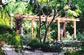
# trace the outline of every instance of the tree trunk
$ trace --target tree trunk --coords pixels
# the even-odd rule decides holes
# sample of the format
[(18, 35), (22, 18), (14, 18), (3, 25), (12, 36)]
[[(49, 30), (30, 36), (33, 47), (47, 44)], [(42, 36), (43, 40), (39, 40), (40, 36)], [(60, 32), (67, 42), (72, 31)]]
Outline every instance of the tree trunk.
[[(61, 11), (61, 10), (57, 12), (54, 8), (54, 14), (53, 18), (50, 23), (47, 27), (45, 32), (44, 37), (43, 43), (45, 43), (48, 31), (48, 30), (50, 26), (53, 22), (57, 16), (58, 16)], [(55, 6), (56, 6), (56, 5), (55, 4)]]
[(21, 31), (23, 20), (24, 22), (24, 17), (22, 16), (24, 15), (18, 14), (13, 15), (16, 17), (14, 17), (16, 21), (16, 31), (17, 35), (20, 35), (22, 30)]
[(45, 43), (47, 35), (48, 30), (53, 21), (54, 21), (56, 13), (55, 8), (54, 11), (54, 16), (50, 23), (47, 27), (45, 31), (43, 43)]
[(39, 16), (39, 37), (41, 43), (41, 16)]

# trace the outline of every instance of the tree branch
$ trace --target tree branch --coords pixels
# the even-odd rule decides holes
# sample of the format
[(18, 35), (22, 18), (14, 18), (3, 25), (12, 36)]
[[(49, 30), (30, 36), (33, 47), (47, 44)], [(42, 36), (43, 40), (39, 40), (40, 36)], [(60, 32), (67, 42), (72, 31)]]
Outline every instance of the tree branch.
[(43, 43), (45, 43), (47, 35), (47, 34), (49, 27), (55, 19), (57, 17), (61, 11), (61, 10), (58, 12), (56, 12), (55, 8), (54, 10), (54, 14), (53, 18), (50, 23), (47, 27), (45, 33)]

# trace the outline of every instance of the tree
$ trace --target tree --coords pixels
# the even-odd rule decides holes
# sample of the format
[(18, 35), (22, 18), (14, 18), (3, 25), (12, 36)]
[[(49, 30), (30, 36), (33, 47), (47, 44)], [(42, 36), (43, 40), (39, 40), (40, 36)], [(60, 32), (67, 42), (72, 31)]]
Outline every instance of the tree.
[[(68, 17), (72, 18), (73, 17), (77, 17), (78, 16), (80, 12), (79, 8), (75, 5), (76, 9), (73, 10), (71, 9), (73, 5), (72, 6), (72, 1), (70, 0), (50, 0), (52, 1), (46, 0), (45, 2), (41, 0), (37, 1), (40, 3), (38, 4), (42, 4), (40, 5), (45, 4), (47, 7), (46, 7), (48, 11), (48, 12), (45, 12), (47, 13), (47, 17), (50, 15), (49, 12), (49, 7), (52, 7), (52, 10), (54, 10), (53, 18), (50, 23), (50, 24), (46, 26), (44, 38), (43, 42), (45, 43), (48, 30), (50, 25), (51, 25), (55, 18), (59, 16), (64, 17)], [(38, 9), (42, 11), (42, 8)], [(44, 12), (43, 14), (46, 15)], [(41, 28), (40, 26), (39, 28)], [(48, 5), (46, 5), (46, 4), (47, 4)], [(41, 7), (42, 6), (40, 6), (40, 7)], [(60, 15), (60, 13), (61, 13), (61, 14)], [(40, 19), (41, 19), (41, 18), (40, 17)], [(46, 19), (47, 19), (48, 18), (46, 18)], [(46, 21), (47, 23), (47, 20)], [(40, 20), (40, 22), (41, 22), (41, 21)], [(40, 24), (41, 26), (41, 23)], [(65, 26), (65, 25), (64, 24), (64, 26)], [(65, 29), (65, 28), (64, 27), (64, 29)], [(40, 35), (40, 34), (39, 33), (39, 35)]]
[[(46, 25), (46, 26), (44, 38), (43, 42), (45, 43), (46, 42), (46, 38), (48, 31), (48, 30), (50, 26), (53, 22), (55, 18), (59, 16), (62, 17), (68, 17), (72, 18), (73, 17), (77, 17), (79, 15), (80, 11), (79, 7), (75, 4), (73, 0), (30, 0), (30, 4), (29, 5), (33, 7), (32, 12), (32, 13), (37, 14), (38, 14), (39, 18), (39, 38), (41, 43), (41, 25), (42, 27), (41, 23), (42, 25), (41, 16), (42, 15), (46, 16), (45, 20), (46, 19), (45, 23)], [(21, 2), (22, 1), (16, 2), (16, 0), (9, 0), (13, 2), (9, 2), (8, 6), (8, 10), (11, 15), (11, 13), (18, 14), (26, 14), (26, 11), (32, 10), (30, 9), (28, 10), (26, 9), (27, 5), (29, 9), (30, 8), (27, 3)], [(47, 20), (47, 17), (50, 17), (48, 16), (53, 16), (53, 18), (48, 26), (47, 22), (48, 24)], [(66, 27), (62, 28), (65, 29), (65, 28)], [(65, 27), (65, 22), (64, 25)], [(74, 8), (75, 6), (75, 10)]]
[(80, 21), (76, 24), (80, 26), (77, 27), (77, 32), (82, 32), (80, 33), (84, 32), (84, 23), (83, 25), (84, 21), (84, 7), (83, 9), (84, 5), (84, 3), (83, 5), (84, 1), (82, 0), (78, 1), (80, 0), (72, 0), (74, 5), (75, 3), (79, 8), (81, 11), (80, 15), (78, 16), (80, 19)]

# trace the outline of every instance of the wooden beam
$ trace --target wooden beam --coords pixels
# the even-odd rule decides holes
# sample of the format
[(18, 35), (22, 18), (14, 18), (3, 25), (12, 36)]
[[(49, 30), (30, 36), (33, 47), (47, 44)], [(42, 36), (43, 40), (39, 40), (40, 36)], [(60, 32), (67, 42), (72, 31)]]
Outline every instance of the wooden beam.
[(58, 27), (58, 41), (60, 41), (60, 20), (57, 21)]
[(80, 21), (79, 18), (74, 19), (76, 18), (69, 19), (71, 18), (59, 17), (58, 17), (54, 20), (59, 20), (60, 18), (60, 22), (63, 21)]
[[(73, 21), (80, 21), (79, 18), (74, 19), (76, 18), (74, 18), (72, 19), (64, 17), (57, 17), (56, 19), (55, 17), (54, 23), (57, 19), (57, 22), (60, 18), (60, 22)], [(24, 20), (32, 20), (32, 19), (34, 16), (27, 15), (29, 16), (26, 17), (25, 15), (26, 19)], [(43, 16), (41, 16), (41, 21), (45, 21), (46, 16), (41, 15)], [(35, 18), (34, 20), (37, 21), (39, 21), (39, 16), (35, 15)], [(54, 18), (52, 16), (47, 18), (48, 20), (49, 21), (50, 21)]]

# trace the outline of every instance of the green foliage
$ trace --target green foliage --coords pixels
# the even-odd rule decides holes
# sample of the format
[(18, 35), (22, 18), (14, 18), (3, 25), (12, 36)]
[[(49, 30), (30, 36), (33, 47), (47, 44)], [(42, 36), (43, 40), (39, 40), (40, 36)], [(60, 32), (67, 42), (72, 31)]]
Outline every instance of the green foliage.
[(41, 44), (38, 40), (39, 39), (34, 38), (30, 38), (32, 39), (29, 39), (28, 46), (29, 46), (34, 49), (36, 49), (40, 48)]
[(57, 28), (57, 24), (53, 22), (51, 25), (51, 34), (52, 38), (54, 41), (57, 40), (57, 30), (58, 32)]
[(84, 33), (78, 33), (77, 35), (77, 39), (81, 41), (84, 41)]
[(83, 9), (84, 5), (84, 3), (83, 5), (84, 1), (82, 0), (78, 1), (80, 0), (72, 0), (73, 4), (77, 4), (78, 5), (80, 10), (83, 11), (84, 11), (84, 7)]
[[(12, 29), (9, 27), (5, 25), (0, 25), (0, 33), (1, 37), (8, 37), (7, 36), (8, 33), (12, 35), (14, 34)], [(8, 35), (11, 37), (13, 36)], [(3, 38), (3, 39), (4, 39), (5, 38)], [(6, 38), (6, 39), (7, 39), (8, 38)]]
[(75, 50), (71, 50), (66, 53), (68, 55), (75, 55), (76, 51)]
[[(24, 21), (23, 30), (24, 28), (23, 37), (31, 37), (32, 36), (31, 33), (31, 21)], [(36, 37), (37, 33), (37, 25), (38, 27), (37, 22), (34, 21), (33, 24), (33, 37)]]
[(1, 24), (5, 25), (10, 26), (9, 23), (10, 23), (9, 20), (9, 16), (7, 12), (7, 7), (0, 7), (0, 24)]
[(15, 31), (13, 30), (8, 26), (4, 25), (0, 25), (0, 39), (1, 41), (5, 41), (6, 43), (7, 44), (17, 46), (22, 46), (23, 44), (21, 37), (16, 35)]
[(62, 48), (63, 47), (59, 44), (56, 45), (47, 43), (43, 43), (41, 47), (41, 50), (45, 52), (61, 52)]
[(67, 16), (73, 18), (71, 17), (75, 17), (79, 16), (79, 15), (81, 12), (78, 6), (74, 6), (77, 8), (75, 10), (71, 10), (69, 9), (66, 11), (67, 15)]
[(8, 0), (8, 3), (12, 2), (16, 2), (16, 0)]
[(57, 0), (53, 0), (48, 3), (51, 4), (53, 7), (57, 2)]
[(50, 15), (52, 12), (52, 7), (50, 6), (45, 6), (42, 8), (45, 15)]
[[(75, 5), (73, 1), (70, 3), (73, 5), (69, 6), (69, 4), (68, 4), (70, 0), (58, 0), (60, 1), (56, 0), (53, 0), (49, 2), (50, 6), (51, 4), (53, 9), (56, 3), (57, 5), (56, 6), (56, 10), (62, 10), (63, 12), (62, 13), (66, 13), (64, 16), (72, 18), (73, 17), (78, 17), (81, 12), (79, 7), (76, 3)], [(63, 14), (59, 14), (61, 15)], [(66, 4), (66, 5), (65, 6), (65, 4)], [(74, 10), (73, 11), (73, 9), (74, 9)]]
[(0, 46), (0, 54), (2, 55), (6, 55), (2, 49), (1, 48)]
[(4, 41), (8, 44), (17, 45), (15, 46), (22, 45), (21, 38), (20, 37), (16, 35), (15, 31), (13, 30), (8, 26), (4, 25), (0, 25), (0, 40)]
[(68, 51), (67, 51), (66, 55), (84, 55), (83, 51), (81, 54), (79, 51), (74, 50), (70, 50)]
[(20, 2), (13, 1), (11, 2), (9, 2), (8, 5), (7, 4), (9, 14), (17, 14), (15, 13), (22, 14), (26, 14), (30, 13), (31, 8), (30, 4), (29, 6), (26, 2), (18, 1)]
[(10, 43), (16, 47), (22, 47), (23, 45), (23, 44), (22, 40), (20, 36), (16, 35), (17, 36), (12, 37), (12, 43)]
[(30, 48), (34, 50), (37, 49), (39, 49), (45, 52), (59, 52), (63, 49), (61, 47), (63, 46), (57, 45), (59, 46), (52, 45), (54, 44), (49, 45), (49, 43), (41, 43), (37, 40), (39, 39), (33, 38), (29, 39), (28, 40), (28, 46), (32, 47)]
[(43, 4), (47, 3), (47, 0), (36, 0), (40, 3)]
[(66, 32), (66, 36), (62, 39), (67, 40), (74, 40), (74, 36), (72, 34), (71, 36), (69, 32)]
[(67, 4), (64, 8), (64, 10), (66, 10), (70, 8)]
[(17, 34), (8, 26), (4, 25), (0, 25), (0, 40), (7, 42), (5, 43), (11, 44), (13, 40), (11, 39)]

